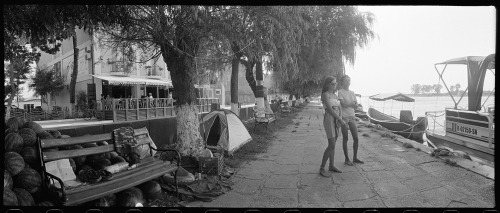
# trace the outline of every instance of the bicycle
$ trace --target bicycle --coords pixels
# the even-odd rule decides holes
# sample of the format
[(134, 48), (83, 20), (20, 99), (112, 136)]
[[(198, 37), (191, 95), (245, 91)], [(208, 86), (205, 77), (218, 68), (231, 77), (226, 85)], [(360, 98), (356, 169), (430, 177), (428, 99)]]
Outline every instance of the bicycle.
[(86, 120), (91, 120), (94, 116), (97, 119), (101, 119), (103, 117), (103, 113), (101, 111), (94, 109), (85, 109), (83, 112), (83, 118)]

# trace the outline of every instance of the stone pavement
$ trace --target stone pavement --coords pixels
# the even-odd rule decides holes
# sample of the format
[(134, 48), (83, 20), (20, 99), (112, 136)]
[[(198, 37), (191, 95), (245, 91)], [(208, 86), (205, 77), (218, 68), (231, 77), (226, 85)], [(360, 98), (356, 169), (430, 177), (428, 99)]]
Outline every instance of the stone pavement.
[[(266, 152), (258, 155), (258, 160), (247, 162), (237, 169), (232, 190), (210, 202), (195, 201), (185, 205), (189, 207), (237, 207), (248, 208), (271, 207), (294, 208), (345, 208), (354, 207), (363, 208), (406, 207), (434, 207), (443, 208), (462, 207), (491, 208), (495, 207), (494, 181), (463, 168), (449, 165), (440, 160), (414, 148), (404, 148), (401, 142), (382, 136), (378, 131), (358, 123), (359, 147), (358, 155), (366, 164), (345, 165), (342, 147), (342, 136), (337, 139), (334, 165), (344, 173), (333, 173), (331, 178), (322, 177), (318, 173), (323, 152), (327, 145), (326, 135), (322, 124), (324, 111), (319, 103), (311, 102), (294, 118), (294, 124), (275, 132), (276, 138)], [(349, 135), (349, 156), (352, 161), (352, 139)]]

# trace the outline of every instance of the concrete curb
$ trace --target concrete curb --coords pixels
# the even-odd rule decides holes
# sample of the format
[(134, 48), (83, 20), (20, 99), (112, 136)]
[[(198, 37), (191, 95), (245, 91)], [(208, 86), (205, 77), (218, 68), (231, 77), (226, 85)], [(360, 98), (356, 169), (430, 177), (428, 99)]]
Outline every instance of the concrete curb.
[[(458, 156), (438, 156), (439, 159), (444, 160), (450, 160), (456, 162), (456, 165), (460, 167), (471, 171), (493, 180), (495, 180), (495, 168), (482, 162), (479, 159), (472, 157), (473, 160), (466, 159)], [(413, 145), (413, 147), (418, 148), (423, 152), (430, 154), (434, 149), (412, 140), (403, 137), (399, 135), (394, 134), (400, 143), (409, 143)], [(359, 120), (357, 121), (366, 125), (374, 125), (367, 121)], [(392, 133), (390, 131), (382, 130), (377, 131), (383, 131), (388, 133)]]

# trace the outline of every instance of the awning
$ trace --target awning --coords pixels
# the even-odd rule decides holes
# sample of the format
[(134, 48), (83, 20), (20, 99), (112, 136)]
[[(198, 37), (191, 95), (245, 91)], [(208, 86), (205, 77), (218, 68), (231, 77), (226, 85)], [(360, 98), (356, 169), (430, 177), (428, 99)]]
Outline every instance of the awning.
[[(483, 61), (486, 57), (487, 56), (466, 56), (468, 57), (463, 57), (451, 59), (443, 62), (437, 63), (435, 64), (459, 64), (466, 65), (471, 62), (479, 63)], [(494, 55), (493, 53), (493, 58), (491, 62), (489, 63), (487, 68), (490, 69), (495, 69), (495, 62)]]
[(387, 94), (379, 94), (368, 97), (373, 100), (380, 101), (393, 100), (405, 102), (414, 102), (414, 99), (400, 93), (391, 93)]
[(91, 75), (93, 76), (100, 79), (105, 80), (109, 82), (109, 84), (120, 85), (143, 85), (164, 86), (170, 86), (171, 88), (172, 84), (171, 81), (165, 81), (154, 79), (139, 78), (135, 77), (123, 76), (111, 76)]

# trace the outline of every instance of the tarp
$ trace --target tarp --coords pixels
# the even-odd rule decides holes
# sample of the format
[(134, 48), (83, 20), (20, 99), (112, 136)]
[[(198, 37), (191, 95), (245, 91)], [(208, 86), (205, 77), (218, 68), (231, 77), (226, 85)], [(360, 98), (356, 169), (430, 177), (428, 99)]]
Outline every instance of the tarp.
[(495, 54), (491, 54), (487, 56), (470, 56), (452, 59), (436, 64), (437, 65), (458, 64), (467, 65), (468, 87), (468, 110), (472, 111), (476, 111), (481, 110), (481, 101), (484, 83), (484, 79), (486, 74), (487, 69), (495, 69)]
[(201, 132), (207, 145), (215, 146), (219, 146), (221, 147), (230, 154), (231, 154), (243, 145), (252, 140), (252, 139), (246, 128), (238, 116), (229, 110), (223, 109), (218, 109), (220, 110), (215, 110), (205, 115), (202, 120), (202, 125)]
[(368, 97), (373, 100), (379, 101), (394, 100), (404, 102), (414, 102), (414, 99), (400, 93), (388, 93), (384, 94), (379, 94)]
[(138, 84), (143, 85), (164, 86), (172, 86), (172, 85), (171, 81), (165, 81), (153, 79), (149, 79), (141, 78), (126, 76), (111, 76), (91, 75), (93, 76), (109, 82), (109, 84), (124, 85), (134, 85)]

